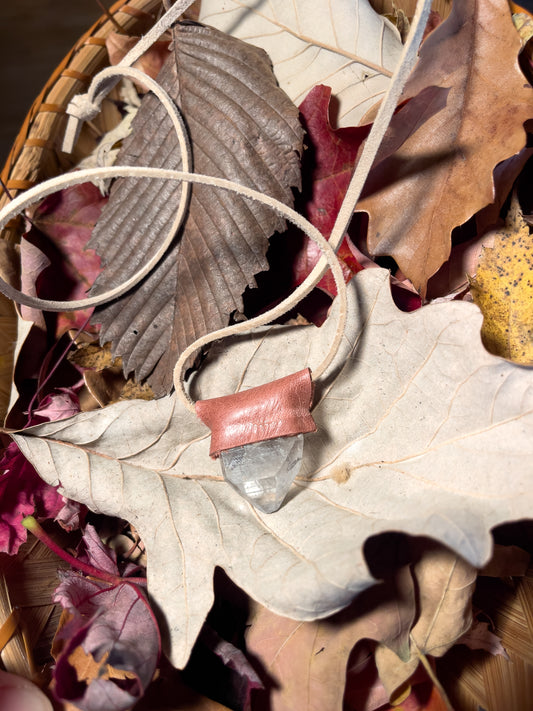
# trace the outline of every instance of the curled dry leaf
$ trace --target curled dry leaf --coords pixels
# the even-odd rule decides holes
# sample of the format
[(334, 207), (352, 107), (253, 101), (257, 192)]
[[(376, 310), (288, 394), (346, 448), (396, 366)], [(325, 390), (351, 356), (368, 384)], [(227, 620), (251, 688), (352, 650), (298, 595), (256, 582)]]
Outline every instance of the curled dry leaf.
[[(97, 310), (94, 319), (102, 324), (101, 342), (112, 341), (114, 355), (122, 356), (125, 374), (134, 371), (138, 380), (148, 377), (156, 396), (169, 391), (172, 385), (172, 370), (179, 352), (201, 335), (226, 325), (233, 310), (242, 310), (242, 292), (255, 283), (254, 275), (269, 267), (265, 256), (270, 235), (285, 228), (285, 221), (269, 208), (233, 194), (197, 185), (193, 187), (189, 213), (181, 235), (159, 264), (133, 292)], [(292, 187), (300, 184), (299, 154), (303, 136), (297, 109), (277, 85), (265, 52), (212, 29), (195, 24), (177, 24), (173, 29), (174, 51), (157, 79), (182, 109), (191, 135), (195, 171), (236, 181), (293, 205)], [(111, 189), (110, 200), (92, 235), (90, 245), (101, 256), (106, 267), (92, 290), (97, 293), (124, 281), (157, 249), (166, 233), (178, 207), (181, 186), (173, 181), (128, 179), (118, 179)], [(140, 164), (175, 169), (182, 167), (179, 146), (171, 120), (154, 95), (146, 95), (116, 161), (122, 165)]]
[(265, 49), (272, 59), (275, 74), (281, 86), (295, 103), (300, 104), (316, 84), (330, 85), (338, 103), (337, 121), (340, 126), (354, 126), (383, 97), (400, 56), (402, 45), (399, 33), (391, 22), (373, 10), (367, 0), (333, 0), (318, 3), (313, 0), (300, 0), (290, 3), (285, 0), (271, 0), (267, 3), (258, 3), (253, 0), (230, 0), (222, 4), (216, 0), (202, 0), (200, 20), (221, 30)]
[(104, 545), (93, 527), (88, 525), (83, 537), (78, 558), (98, 570), (117, 577), (117, 583), (113, 585), (94, 578), (88, 578), (70, 570), (60, 572), (61, 582), (54, 594), (54, 601), (61, 604), (66, 614), (54, 642), (56, 661), (54, 672), (54, 692), (61, 700), (72, 703), (82, 711), (100, 711), (104, 710), (127, 711), (137, 699), (141, 698), (153, 675), (159, 658), (160, 636), (150, 605), (138, 586), (125, 580), (120, 582), (115, 553)]
[(525, 146), (526, 136), (523, 123), (533, 115), (533, 92), (518, 66), (517, 57), (520, 47), (520, 40), (512, 22), (507, 0), (465, 0), (455, 3), (448, 19), (431, 34), (421, 48), (419, 61), (405, 87), (404, 98), (412, 97), (431, 86), (437, 86), (448, 91), (444, 106), (430, 118), (424, 110), (413, 118), (409, 130), (402, 136), (404, 112), (394, 117), (370, 174), (358, 209), (369, 213), (368, 249), (372, 255), (391, 255), (417, 289), (424, 293), (427, 281), (448, 258), (451, 246), (450, 235), (453, 228), (464, 223), (480, 209), (494, 201), (493, 170), (498, 163), (518, 152)]
[[(342, 346), (328, 378), (318, 385), (313, 413), (319, 431), (306, 439), (301, 474), (282, 509), (273, 514), (260, 514), (221, 479), (218, 463), (209, 458), (208, 432), (202, 423), (173, 396), (149, 402), (124, 402), (59, 423), (49, 423), (12, 435), (45, 480), (95, 510), (126, 519), (136, 527), (147, 549), (149, 591), (169, 630), (167, 648), (175, 665), (183, 666), (213, 600), (212, 577), (214, 566), (221, 566), (238, 586), (274, 612), (301, 620), (314, 620), (340, 610), (374, 581), (364, 561), (363, 544), (371, 536), (393, 530), (435, 538), (479, 568), (490, 558), (492, 526), (530, 516), (532, 500), (530, 470), (533, 418), (533, 373), (488, 354), (479, 339), (480, 315), (475, 305), (463, 303), (432, 305), (406, 315), (392, 305), (387, 270), (371, 269), (360, 272), (349, 284), (348, 326)], [(248, 388), (320, 362), (332, 340), (336, 324), (330, 319), (320, 328), (275, 327), (229, 342), (215, 350), (193, 385), (194, 397), (212, 397)]]
[(478, 650), (482, 649), (490, 653), (495, 656), (500, 655), (510, 660), (502, 644), (502, 639), (490, 631), (488, 622), (476, 619), (471, 627), (461, 638), (457, 640), (457, 644), (462, 644), (473, 650)]
[(126, 711), (142, 696), (155, 671), (159, 652), (159, 632), (149, 604), (137, 586), (124, 582), (114, 586), (81, 576), (71, 571), (60, 572), (61, 583), (54, 594), (54, 601), (60, 603), (72, 616), (57, 634), (55, 643), (60, 649), (54, 670), (55, 692), (60, 699), (72, 703), (82, 711), (100, 711), (104, 708), (116, 711)]

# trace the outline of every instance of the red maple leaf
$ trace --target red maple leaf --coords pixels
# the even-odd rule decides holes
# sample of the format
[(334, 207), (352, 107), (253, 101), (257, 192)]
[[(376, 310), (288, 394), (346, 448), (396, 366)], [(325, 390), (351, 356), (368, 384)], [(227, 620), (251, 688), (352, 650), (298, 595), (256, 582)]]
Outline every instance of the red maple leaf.
[[(306, 143), (307, 147), (302, 164), (302, 170), (304, 182), (304, 195), (308, 198), (302, 207), (305, 216), (326, 238), (330, 237), (334, 224), (347, 190), (360, 149), (370, 130), (371, 125), (333, 129), (329, 117), (330, 110), (331, 88), (319, 84), (311, 90), (300, 107), (300, 119), (307, 133)], [(297, 285), (303, 282), (317, 262), (321, 255), (319, 248), (310, 240), (306, 238), (293, 264), (294, 283)], [(346, 235), (337, 253), (340, 260), (346, 283), (362, 268), (354, 253), (349, 239)], [(319, 283), (318, 287), (333, 297), (338, 293), (330, 271)]]

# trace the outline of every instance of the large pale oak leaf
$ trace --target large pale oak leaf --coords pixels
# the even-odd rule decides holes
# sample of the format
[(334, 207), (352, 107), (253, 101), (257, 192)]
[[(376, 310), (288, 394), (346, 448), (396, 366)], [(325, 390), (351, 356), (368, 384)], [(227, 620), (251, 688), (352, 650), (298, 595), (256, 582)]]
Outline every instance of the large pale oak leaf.
[[(233, 194), (197, 185), (193, 187), (189, 213), (182, 231), (161, 262), (139, 286), (125, 296), (98, 309), (93, 320), (102, 324), (100, 340), (112, 342), (113, 355), (122, 356), (125, 374), (134, 371), (139, 380), (149, 376), (153, 391), (160, 396), (172, 387), (172, 370), (179, 352), (203, 334), (227, 325), (231, 312), (242, 309), (242, 292), (255, 284), (254, 275), (269, 267), (265, 256), (272, 233), (285, 230), (285, 220), (268, 207)], [(296, 108), (276, 83), (268, 56), (261, 50), (213, 29), (194, 24), (177, 24), (173, 29), (173, 50), (157, 79), (182, 110), (190, 133), (195, 172), (230, 179), (293, 205), (292, 187), (300, 186), (299, 154), (303, 136)], [(108, 203), (93, 232), (90, 245), (102, 258), (105, 268), (92, 289), (97, 294), (132, 275), (158, 249), (176, 213), (182, 186), (174, 181), (124, 178), (114, 182)], [(169, 116), (153, 94), (146, 96), (117, 157), (117, 164), (179, 169), (182, 165), (177, 138)]]
[[(208, 458), (209, 436), (203, 424), (173, 396), (149, 402), (124, 402), (57, 423), (46, 423), (13, 436), (45, 481), (61, 485), (61, 491), (97, 511), (129, 520), (138, 528), (148, 552), (148, 591), (165, 620), (167, 648), (175, 665), (184, 664), (213, 600), (212, 575), (218, 565), (248, 594), (276, 613), (308, 621), (335, 613), (375, 581), (365, 562), (363, 544), (368, 538), (390, 530), (428, 536), (441, 541), (477, 568), (489, 559), (492, 526), (532, 515), (531, 459), (533, 454), (533, 373), (485, 352), (479, 337), (481, 317), (475, 305), (455, 302), (430, 306), (409, 314), (398, 311), (391, 300), (388, 271), (376, 269), (361, 271), (349, 284), (348, 329), (328, 379), (318, 384), (314, 411), (318, 432), (306, 438), (301, 475), (283, 507), (273, 515), (258, 512), (221, 479), (218, 462)], [(247, 388), (318, 363), (329, 347), (336, 324), (330, 319), (320, 328), (279, 326), (220, 345), (191, 386), (194, 396), (211, 397)]]
[(283, 0), (231, 0), (221, 3), (217, 0), (202, 0), (200, 18), (203, 22), (265, 49), (271, 58), (276, 76), (281, 86), (295, 103), (300, 104), (316, 84), (329, 85), (338, 103), (337, 119), (340, 126), (355, 126), (370, 108), (383, 97), (402, 50), (402, 44), (398, 30), (385, 18), (374, 11), (367, 0), (330, 0), (326, 2), (311, 0), (297, 0), (290, 2)]
[(513, 25), (507, 0), (465, 0), (454, 3), (450, 17), (433, 32), (421, 47), (419, 61), (405, 88), (403, 98), (414, 97), (427, 87), (437, 86), (448, 91), (445, 107), (430, 117), (430, 104), (406, 122), (410, 106), (393, 118), (370, 174), (358, 209), (369, 213), (368, 248), (373, 255), (391, 255), (404, 273), (423, 293), (427, 281), (449, 257), (451, 246), (450, 236), (453, 228), (464, 223), (479, 210), (494, 201), (493, 170), (497, 164), (517, 153), (525, 146), (526, 138), (523, 122), (533, 116), (533, 92), (518, 65), (517, 57), (520, 50), (520, 39)]

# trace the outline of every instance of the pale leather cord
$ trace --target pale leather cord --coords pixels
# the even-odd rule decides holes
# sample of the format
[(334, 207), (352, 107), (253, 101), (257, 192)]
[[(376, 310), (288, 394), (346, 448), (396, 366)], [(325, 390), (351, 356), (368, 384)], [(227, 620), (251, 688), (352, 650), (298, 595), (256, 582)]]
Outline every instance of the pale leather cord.
[[(99, 96), (93, 82), (87, 94), (79, 94), (74, 97), (67, 108), (68, 120), (62, 147), (64, 152), (71, 153), (78, 136), (82, 121), (89, 121), (99, 113), (101, 103), (105, 95), (120, 81), (121, 76), (118, 71), (114, 77), (109, 76), (104, 87), (99, 87), (101, 93)], [(189, 7), (195, 0), (178, 0), (160, 19), (137, 43), (115, 67), (124, 69), (133, 65), (159, 38), (164, 32), (168, 30)]]
[[(187, 214), (191, 188), (190, 183), (184, 183), (176, 215), (162, 243), (154, 255), (125, 282), (100, 294), (74, 301), (63, 301), (47, 300), (29, 296), (14, 288), (0, 277), (0, 291), (17, 303), (43, 310), (54, 311), (70, 311), (92, 307), (106, 303), (124, 294), (137, 284), (157, 265), (168, 249)], [(130, 77), (147, 85), (159, 99), (170, 117), (175, 129), (181, 151), (184, 171), (188, 174), (192, 166), (192, 156), (189, 138), (181, 116), (174, 103), (165, 90), (153, 79), (141, 71), (134, 68), (117, 66), (105, 69), (96, 76), (89, 92), (96, 94), (101, 85), (105, 85), (110, 77), (117, 75)], [(84, 182), (89, 176), (83, 171), (76, 172), (56, 177), (42, 183), (17, 196), (0, 211), (0, 231), (16, 215), (38, 200), (61, 189)], [(118, 166), (109, 177), (128, 177), (127, 173), (119, 171)], [(104, 168), (96, 168), (97, 172), (104, 178)], [(99, 93), (99, 99), (103, 99), (103, 94)], [(95, 177), (94, 171), (89, 177)]]
[(92, 178), (127, 177), (147, 177), (178, 180), (184, 182), (179, 211), (163, 244), (149, 262), (124, 283), (99, 295), (71, 302), (51, 301), (30, 297), (15, 289), (0, 278), (0, 291), (15, 301), (32, 307), (56, 311), (73, 310), (101, 304), (125, 293), (151, 271), (166, 252), (186, 214), (191, 183), (200, 183), (232, 191), (271, 206), (305, 232), (321, 249), (323, 256), (305, 281), (286, 299), (268, 312), (248, 321), (218, 330), (195, 341), (181, 354), (174, 371), (174, 382), (177, 394), (188, 408), (194, 411), (194, 405), (185, 389), (183, 375), (186, 362), (194, 352), (215, 340), (263, 325), (282, 316), (315, 288), (330, 266), (336, 283), (340, 304), (337, 331), (328, 353), (320, 365), (314, 369), (314, 380), (321, 376), (334, 359), (343, 336), (346, 318), (346, 287), (339, 262), (335, 254), (350, 221), (364, 183), (409, 74), (414, 65), (432, 1), (422, 0), (418, 4), (408, 40), (402, 52), (400, 61), (367, 140), (328, 242), (313, 225), (295, 211), (276, 200), (251, 189), (226, 180), (190, 173), (190, 147), (180, 114), (170, 98), (156, 82), (141, 72), (123, 65), (127, 62), (133, 62), (192, 4), (192, 0), (179, 0), (124, 59), (120, 66), (104, 70), (95, 79), (85, 99), (76, 99), (72, 105), (73, 120), (66, 139), (67, 144), (73, 141), (78, 122), (94, 112), (95, 105), (116, 82), (118, 74), (136, 78), (148, 86), (160, 99), (174, 122), (183, 156), (184, 171), (170, 171), (154, 168), (127, 166), (89, 169), (52, 179), (21, 195), (0, 211), (0, 229), (16, 214), (37, 200), (57, 190)]

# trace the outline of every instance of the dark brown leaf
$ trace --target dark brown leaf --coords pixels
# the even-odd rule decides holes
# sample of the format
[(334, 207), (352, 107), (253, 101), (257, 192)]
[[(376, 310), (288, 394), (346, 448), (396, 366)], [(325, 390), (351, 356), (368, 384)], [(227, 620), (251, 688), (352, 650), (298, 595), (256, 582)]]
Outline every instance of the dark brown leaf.
[[(195, 184), (192, 193), (190, 211), (182, 233), (161, 262), (135, 291), (100, 309), (94, 319), (102, 324), (101, 342), (112, 341), (113, 353), (123, 357), (125, 373), (134, 371), (138, 379), (147, 378), (158, 396), (172, 386), (172, 369), (179, 353), (197, 337), (227, 324), (231, 312), (242, 307), (241, 295), (246, 287), (255, 285), (254, 275), (268, 267), (265, 257), (269, 237), (277, 230), (284, 230), (284, 220), (267, 207), (230, 193)], [(278, 87), (266, 52), (217, 31), (197, 24), (186, 23), (175, 26), (173, 52), (157, 79), (183, 110), (192, 141), (195, 172), (232, 179), (292, 205), (292, 187), (300, 184), (299, 156), (303, 133), (298, 120), (298, 110)], [(101, 257), (106, 267), (96, 283), (96, 293), (126, 279), (145, 261), (161, 242), (176, 209), (181, 188), (175, 181), (117, 179), (111, 190), (110, 201), (89, 242)], [(132, 134), (124, 143), (116, 164), (135, 164), (180, 169), (181, 159), (172, 123), (156, 98), (151, 94), (146, 97), (134, 122)]]

